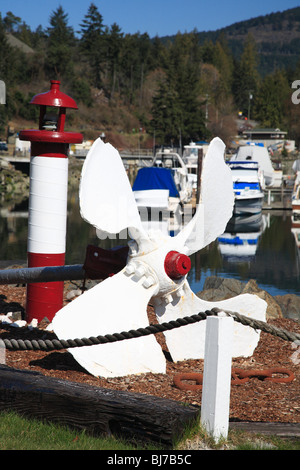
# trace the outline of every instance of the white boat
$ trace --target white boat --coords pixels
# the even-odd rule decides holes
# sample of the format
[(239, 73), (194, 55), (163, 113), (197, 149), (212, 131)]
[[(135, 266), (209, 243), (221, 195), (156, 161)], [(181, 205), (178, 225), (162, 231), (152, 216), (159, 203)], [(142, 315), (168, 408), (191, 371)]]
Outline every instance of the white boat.
[(208, 143), (199, 144), (193, 143), (195, 142), (190, 142), (190, 144), (184, 146), (183, 156), (183, 160), (186, 166), (188, 173), (188, 178), (192, 185), (193, 189), (197, 189), (198, 162), (198, 156), (199, 150), (202, 150), (204, 157), (208, 147)]
[(170, 170), (179, 194), (180, 199), (182, 203), (187, 203), (191, 200), (192, 196), (192, 184), (189, 180), (187, 167), (180, 155), (176, 152), (170, 149), (165, 149), (157, 152), (152, 162), (152, 166), (158, 168), (166, 168)]
[(259, 168), (260, 182), (263, 190), (274, 186), (275, 178), (275, 172), (271, 160), (269, 153), (266, 147), (261, 146), (253, 144), (245, 145), (239, 147), (236, 154), (231, 157), (230, 161), (232, 162), (237, 161), (256, 162)]
[[(142, 222), (147, 228), (160, 229), (163, 233), (173, 235), (177, 233), (182, 227), (183, 215), (184, 212), (183, 205), (189, 203), (192, 197), (192, 185), (188, 179), (187, 169), (182, 159), (179, 154), (170, 150), (158, 151), (153, 160), (151, 167), (142, 167), (138, 172), (132, 188), (139, 211)], [(192, 216), (192, 211), (190, 210), (190, 216)]]
[(245, 214), (253, 214), (261, 212), (264, 195), (261, 184), (261, 178), (259, 174), (259, 167), (257, 162), (247, 161), (235, 161), (237, 160), (227, 162), (231, 170), (235, 197), (234, 211), (232, 212), (236, 215)]

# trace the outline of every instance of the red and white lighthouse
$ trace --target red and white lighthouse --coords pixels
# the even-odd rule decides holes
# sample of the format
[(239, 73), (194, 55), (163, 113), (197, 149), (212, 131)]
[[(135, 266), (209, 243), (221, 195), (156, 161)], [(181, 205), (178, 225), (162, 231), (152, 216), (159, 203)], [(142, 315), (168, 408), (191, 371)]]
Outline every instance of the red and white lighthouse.
[[(30, 182), (28, 232), (28, 267), (55, 266), (65, 265), (67, 213), (68, 171), (68, 160), (69, 144), (82, 142), (83, 138), (82, 134), (73, 132), (65, 132), (64, 127), (67, 107), (77, 109), (77, 104), (72, 98), (60, 91), (60, 82), (52, 79), (50, 91), (34, 96), (30, 103), (40, 106), (39, 129), (24, 130), (20, 132), (20, 140), (31, 141)], [(27, 285), (26, 319), (28, 323), (34, 318), (41, 321), (45, 316), (51, 321), (57, 311), (62, 307), (64, 282), (60, 282), (32, 283)]]

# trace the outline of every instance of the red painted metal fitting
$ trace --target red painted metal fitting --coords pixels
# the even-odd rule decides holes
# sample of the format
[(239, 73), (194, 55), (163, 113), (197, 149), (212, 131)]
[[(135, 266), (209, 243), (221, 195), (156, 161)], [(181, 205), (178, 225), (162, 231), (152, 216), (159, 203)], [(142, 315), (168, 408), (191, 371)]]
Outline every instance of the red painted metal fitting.
[[(58, 154), (62, 152), (62, 156), (66, 156), (67, 145), (63, 146), (62, 144), (81, 143), (83, 139), (82, 134), (73, 132), (65, 132), (64, 128), (66, 116), (66, 109), (69, 108), (78, 109), (76, 102), (70, 97), (59, 90), (60, 85), (60, 81), (54, 80), (50, 80), (50, 91), (36, 95), (35, 95), (29, 103), (40, 106), (39, 129), (34, 129), (24, 130), (20, 132), (20, 139), (32, 142), (32, 150), (31, 155), (39, 155), (44, 154), (45, 148), (40, 145), (42, 143), (47, 143), (46, 150), (48, 157), (50, 152), (57, 158)], [(45, 127), (45, 122), (47, 118), (47, 107), (56, 108), (58, 109), (58, 114), (56, 117), (57, 122), (56, 123), (55, 129), (47, 130)], [(49, 149), (49, 144), (61, 144), (54, 149)], [(61, 151), (61, 146), (64, 149)]]
[(188, 274), (191, 268), (191, 262), (190, 258), (186, 255), (175, 251), (170, 251), (166, 256), (164, 265), (166, 274), (173, 280), (177, 280)]

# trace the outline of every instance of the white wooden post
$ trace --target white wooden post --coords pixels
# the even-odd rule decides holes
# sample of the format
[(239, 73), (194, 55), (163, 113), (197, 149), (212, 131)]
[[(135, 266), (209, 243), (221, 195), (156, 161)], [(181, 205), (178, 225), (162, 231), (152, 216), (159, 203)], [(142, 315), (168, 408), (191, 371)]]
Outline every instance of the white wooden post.
[(233, 336), (233, 318), (226, 316), (213, 316), (206, 319), (206, 332), (203, 381), (201, 411), (201, 423), (208, 433), (217, 441), (222, 437), (226, 439), (228, 434), (231, 379), (232, 346)]
[(6, 364), (6, 350), (4, 341), (0, 339), (0, 364)]
[(6, 104), (6, 86), (4, 81), (0, 80), (0, 104)]
[(272, 206), (271, 205), (271, 190), (268, 190), (268, 207)]

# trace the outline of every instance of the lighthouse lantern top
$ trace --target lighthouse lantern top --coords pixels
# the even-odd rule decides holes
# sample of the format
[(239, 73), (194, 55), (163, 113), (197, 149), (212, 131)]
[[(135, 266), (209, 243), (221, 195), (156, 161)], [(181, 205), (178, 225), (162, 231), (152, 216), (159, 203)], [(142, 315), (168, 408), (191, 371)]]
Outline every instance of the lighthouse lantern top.
[(51, 80), (50, 83), (51, 84), (50, 89), (48, 92), (38, 94), (33, 97), (30, 103), (31, 104), (46, 106), (78, 109), (77, 105), (73, 98), (60, 91), (60, 81), (56, 80)]

